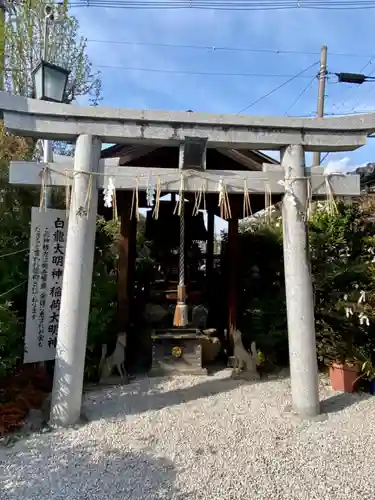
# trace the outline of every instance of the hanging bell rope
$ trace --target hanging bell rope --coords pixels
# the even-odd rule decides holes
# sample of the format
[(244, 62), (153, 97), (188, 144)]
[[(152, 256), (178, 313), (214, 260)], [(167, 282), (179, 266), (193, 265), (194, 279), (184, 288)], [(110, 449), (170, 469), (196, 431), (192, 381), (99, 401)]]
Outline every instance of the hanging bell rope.
[(183, 176), (181, 176), (181, 184), (179, 194), (178, 214), (180, 217), (180, 233), (179, 256), (179, 282), (177, 292), (177, 302), (174, 315), (173, 325), (176, 327), (185, 327), (188, 323), (188, 307), (186, 303), (185, 271), (185, 216), (184, 218), (185, 210), (185, 204), (183, 184)]

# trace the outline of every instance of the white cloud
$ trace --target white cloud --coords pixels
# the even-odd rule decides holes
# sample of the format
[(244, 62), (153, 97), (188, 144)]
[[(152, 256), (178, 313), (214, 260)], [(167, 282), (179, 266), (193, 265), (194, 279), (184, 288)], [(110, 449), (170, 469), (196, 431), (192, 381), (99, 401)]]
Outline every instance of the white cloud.
[(354, 171), (358, 168), (365, 165), (366, 164), (353, 164), (351, 159), (349, 157), (345, 157), (338, 160), (335, 160), (329, 161), (325, 168), (325, 174), (342, 173), (352, 172)]

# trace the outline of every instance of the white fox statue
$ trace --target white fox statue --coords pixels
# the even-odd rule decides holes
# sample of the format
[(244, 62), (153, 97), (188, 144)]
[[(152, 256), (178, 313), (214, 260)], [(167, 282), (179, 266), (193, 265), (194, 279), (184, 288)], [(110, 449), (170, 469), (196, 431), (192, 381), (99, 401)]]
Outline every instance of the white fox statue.
[(244, 347), (242, 341), (242, 334), (239, 330), (235, 330), (233, 334), (234, 350), (235, 366), (234, 364), (233, 376), (244, 374), (248, 380), (248, 378), (255, 379), (259, 379), (260, 376), (257, 370), (257, 366), (259, 363), (257, 351), (255, 342), (251, 342), (251, 352), (248, 352)]

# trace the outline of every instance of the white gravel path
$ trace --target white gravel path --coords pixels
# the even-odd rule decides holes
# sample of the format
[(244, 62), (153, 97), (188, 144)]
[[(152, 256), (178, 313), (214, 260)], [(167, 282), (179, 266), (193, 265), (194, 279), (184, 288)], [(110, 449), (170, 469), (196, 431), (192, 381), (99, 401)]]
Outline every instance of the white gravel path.
[(321, 387), (328, 419), (322, 422), (306, 423), (284, 413), (283, 408), (290, 403), (290, 385), (288, 379), (249, 383), (229, 379), (229, 372), (225, 370), (211, 377), (180, 377), (172, 379), (141, 379), (129, 385), (89, 393), (86, 398), (86, 411), (91, 423), (74, 430), (59, 430), (52, 433), (31, 437), (9, 449), (0, 449), (0, 500), (158, 500), (233, 500), (247, 499), (314, 500), (371, 500), (375, 499), (375, 398), (362, 395), (341, 395), (333, 393), (328, 387)]

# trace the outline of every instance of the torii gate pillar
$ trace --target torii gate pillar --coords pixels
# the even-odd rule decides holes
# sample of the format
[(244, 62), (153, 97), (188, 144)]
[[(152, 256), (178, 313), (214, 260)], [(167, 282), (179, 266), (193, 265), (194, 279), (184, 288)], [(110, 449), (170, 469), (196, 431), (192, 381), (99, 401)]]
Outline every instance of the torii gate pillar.
[(318, 368), (317, 363), (313, 292), (310, 268), (306, 212), (307, 202), (307, 186), (305, 169), (304, 148), (300, 145), (292, 145), (281, 150), (281, 161), (285, 174), (285, 193), (283, 201), (283, 241), (288, 332), (292, 398), (293, 410), (303, 417), (313, 417), (318, 415), (320, 411), (318, 384)]
[(53, 425), (67, 426), (78, 422), (81, 414), (82, 393), (91, 291), (95, 242), (98, 195), (97, 182), (97, 175), (89, 175), (98, 171), (101, 149), (101, 140), (90, 135), (83, 134), (77, 137), (72, 188), (72, 196), (69, 217), (59, 323), (56, 353), (50, 420)]

